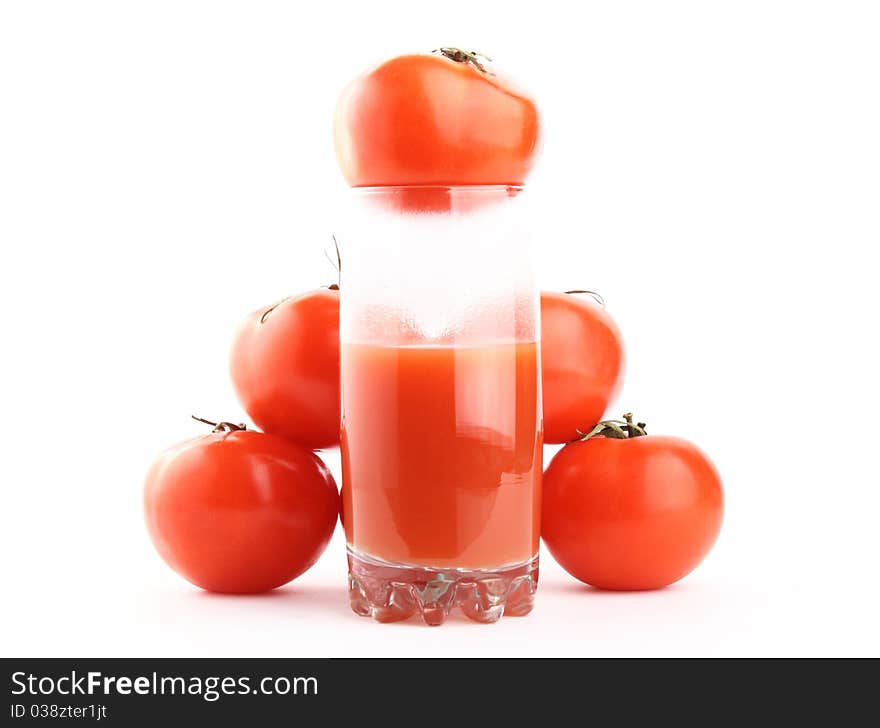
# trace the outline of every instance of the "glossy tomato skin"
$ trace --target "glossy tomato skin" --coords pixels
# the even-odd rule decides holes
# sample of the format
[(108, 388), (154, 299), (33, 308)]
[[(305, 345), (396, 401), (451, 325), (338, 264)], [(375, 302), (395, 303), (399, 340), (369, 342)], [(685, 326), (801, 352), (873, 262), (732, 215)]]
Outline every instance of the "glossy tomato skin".
[(720, 477), (712, 462), (692, 443), (678, 438), (651, 435), (625, 440), (598, 438), (567, 445), (553, 458), (543, 477), (542, 540), (559, 564), (574, 577), (597, 588), (612, 590), (649, 590), (669, 585), (690, 573), (710, 551), (720, 531), (723, 513), (723, 492)]
[(207, 591), (235, 594), (263, 592), (285, 584), (311, 567), (327, 546), (335, 527), (340, 500), (333, 476), (320, 459), (306, 449), (275, 436), (257, 432), (243, 431), (211, 434), (186, 441), (164, 452), (155, 460), (146, 477), (144, 501), (146, 523), (153, 542), (163, 559), (184, 578)]
[(339, 294), (337, 290), (317, 289), (285, 300), (276, 305), (253, 312), (240, 326), (233, 344), (230, 361), (231, 378), (240, 402), (256, 425), (265, 432), (279, 435), (312, 449), (331, 447), (339, 443), (340, 412)]
[(381, 64), (355, 80), (346, 89), (338, 102), (334, 123), (334, 140), (337, 157), (345, 178), (351, 186), (426, 185), (523, 185), (540, 152), (540, 120), (534, 100), (502, 75), (485, 73), (469, 63), (459, 63), (436, 53), (398, 56)]
[(593, 300), (584, 296), (543, 291), (541, 295), (543, 409), (544, 413), (544, 435), (546, 443), (561, 443), (576, 439), (579, 431), (586, 432), (599, 422), (619, 392), (623, 380), (625, 357), (622, 337), (616, 324), (607, 312)]

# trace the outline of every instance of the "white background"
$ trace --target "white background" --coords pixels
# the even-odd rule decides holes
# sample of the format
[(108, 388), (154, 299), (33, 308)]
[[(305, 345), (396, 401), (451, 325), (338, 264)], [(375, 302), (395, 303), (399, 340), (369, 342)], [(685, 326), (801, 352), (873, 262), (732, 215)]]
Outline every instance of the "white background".
[[(11, 656), (270, 655), (880, 655), (878, 556), (877, 253), (880, 234), (880, 21), (876, 2), (443, 2), (152, 2), (4, 2), (0, 7), (0, 230), (2, 575), (0, 651)], [(341, 533), (316, 567), (290, 586), (266, 597), (216, 597), (201, 592), (174, 575), (155, 555), (141, 521), (143, 473), (157, 451), (202, 431), (188, 415), (242, 419), (228, 381), (226, 359), (231, 333), (246, 312), (287, 294), (332, 282), (335, 273), (324, 258), (342, 182), (333, 158), (330, 131), (334, 100), (347, 79), (382, 57), (441, 46), (477, 47), (533, 90), (546, 116), (546, 153), (529, 184), (545, 288), (592, 288), (603, 292), (629, 346), (628, 380), (615, 412), (634, 409), (653, 431), (690, 437), (712, 456), (726, 481), (727, 511), (722, 537), (707, 562), (680, 584), (652, 594), (606, 594), (580, 586), (544, 556), (538, 604), (531, 617), (486, 627), (455, 621), (438, 630), (362, 621), (347, 609)]]

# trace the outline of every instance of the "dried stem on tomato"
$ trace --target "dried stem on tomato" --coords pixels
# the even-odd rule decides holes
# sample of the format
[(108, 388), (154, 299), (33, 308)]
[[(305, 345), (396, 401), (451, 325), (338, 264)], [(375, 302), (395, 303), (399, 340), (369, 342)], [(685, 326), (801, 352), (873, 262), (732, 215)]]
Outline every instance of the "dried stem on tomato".
[(225, 421), (215, 422), (193, 415), (191, 415), (192, 419), (205, 424), (212, 426), (214, 433), (243, 431), (247, 430), (246, 424), (242, 423), (236, 424)]
[(643, 422), (633, 423), (633, 414), (627, 413), (623, 415), (623, 420), (614, 420), (614, 419), (602, 421), (595, 425), (589, 432), (585, 433), (578, 431), (580, 436), (570, 442), (584, 442), (595, 437), (604, 437), (614, 439), (630, 439), (647, 435), (646, 424)]
[(591, 296), (602, 308), (606, 308), (606, 303), (604, 297), (600, 294), (594, 291), (588, 290), (570, 290), (563, 292), (567, 295), (585, 294)]
[(334, 246), (336, 259), (335, 261), (331, 258), (326, 249), (324, 252), (325, 256), (337, 272), (337, 283), (328, 286), (328, 290), (339, 290), (341, 281), (341, 255), (338, 242), (336, 236), (332, 234), (332, 238)]
[(442, 47), (433, 51), (434, 53), (438, 53), (451, 60), (460, 63), (469, 63), (483, 73), (489, 75), (494, 75), (491, 71), (487, 70), (481, 59), (491, 62), (492, 60), (488, 55), (475, 51), (466, 51), (453, 47)]

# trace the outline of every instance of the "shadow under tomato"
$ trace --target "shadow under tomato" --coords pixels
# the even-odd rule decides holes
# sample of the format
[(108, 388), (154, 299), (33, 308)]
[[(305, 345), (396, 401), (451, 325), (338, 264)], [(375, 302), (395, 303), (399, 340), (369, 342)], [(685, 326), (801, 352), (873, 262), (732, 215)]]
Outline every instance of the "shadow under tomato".
[(200, 589), (193, 594), (193, 598), (219, 603), (253, 603), (255, 607), (259, 605), (265, 605), (274, 611), (278, 608), (286, 610), (296, 610), (300, 614), (305, 612), (318, 613), (325, 615), (329, 613), (350, 615), (356, 617), (349, 608), (349, 602), (344, 583), (339, 586), (299, 584), (293, 583), (269, 591), (256, 594), (226, 594), (210, 592)]
[(653, 595), (659, 597), (664, 594), (679, 593), (691, 590), (686, 583), (676, 582), (662, 588), (638, 590), (611, 590), (601, 589), (581, 582), (561, 583), (551, 582), (540, 586), (538, 592), (538, 600), (541, 593), (548, 594), (574, 595), (578, 594), (595, 598), (604, 598), (608, 599), (619, 598), (624, 598), (629, 595), (637, 595), (643, 597), (649, 597)]

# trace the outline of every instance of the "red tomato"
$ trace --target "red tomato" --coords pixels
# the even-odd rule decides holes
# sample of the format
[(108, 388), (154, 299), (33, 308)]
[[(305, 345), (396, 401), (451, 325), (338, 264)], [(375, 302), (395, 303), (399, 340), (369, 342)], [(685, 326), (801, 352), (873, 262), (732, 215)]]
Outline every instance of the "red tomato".
[(207, 590), (224, 593), (256, 593), (282, 586), (310, 568), (327, 546), (335, 527), (340, 499), (332, 475), (320, 459), (305, 448), (273, 435), (249, 431), (222, 431), (202, 436), (176, 445), (159, 456), (147, 473), (144, 502), (147, 526), (153, 542), (163, 559), (188, 581)]
[(346, 180), (353, 186), (414, 185), (522, 185), (538, 156), (540, 135), (539, 117), (534, 100), (508, 79), (485, 68), (481, 56), (454, 49), (443, 49), (433, 54), (405, 55), (388, 60), (352, 82), (339, 100), (334, 120), (334, 138), (337, 157)]
[(310, 449), (329, 447), (339, 443), (340, 408), (339, 294), (337, 290), (319, 289), (286, 299), (278, 304), (254, 312), (240, 325), (231, 353), (231, 375), (234, 387), (243, 406), (256, 425), (266, 432), (283, 436)]
[(595, 438), (567, 445), (552, 460), (543, 477), (542, 538), (553, 557), (572, 576), (595, 587), (611, 590), (642, 590), (659, 588), (677, 581), (695, 569), (711, 549), (720, 531), (723, 512), (723, 494), (720, 476), (707, 457), (693, 444), (678, 438), (651, 435), (626, 439)]
[(545, 443), (562, 443), (576, 438), (579, 430), (584, 431), (598, 422), (618, 393), (622, 383), (624, 367), (624, 349), (620, 331), (610, 316), (593, 300), (573, 294), (541, 292), (543, 413)]

